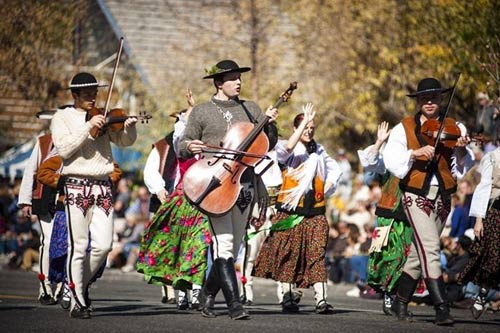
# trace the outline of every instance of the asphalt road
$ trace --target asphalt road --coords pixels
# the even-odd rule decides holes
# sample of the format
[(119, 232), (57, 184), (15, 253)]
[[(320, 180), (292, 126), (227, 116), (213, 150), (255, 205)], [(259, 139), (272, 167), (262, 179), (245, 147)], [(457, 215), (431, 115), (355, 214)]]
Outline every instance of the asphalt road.
[(381, 301), (347, 297), (345, 291), (352, 289), (353, 285), (339, 285), (329, 286), (329, 301), (335, 308), (334, 314), (320, 315), (314, 313), (312, 289), (305, 290), (298, 315), (282, 314), (276, 299), (275, 285), (273, 281), (258, 279), (255, 284), (255, 305), (248, 308), (251, 314), (251, 319), (246, 321), (232, 321), (227, 315), (222, 297), (218, 298), (217, 309), (220, 315), (213, 319), (202, 318), (198, 311), (178, 311), (175, 306), (162, 304), (159, 287), (146, 284), (138, 273), (122, 273), (117, 270), (106, 271), (103, 278), (91, 289), (91, 297), (96, 308), (90, 320), (72, 319), (59, 305), (43, 306), (38, 303), (36, 274), (17, 270), (0, 269), (0, 332), (182, 332), (297, 332), (301, 331), (316, 332), (488, 332), (500, 332), (500, 313), (485, 313), (479, 322), (473, 319), (468, 310), (451, 309), (456, 321), (455, 327), (437, 327), (432, 323), (434, 312), (431, 306), (418, 306), (410, 307), (416, 318), (415, 323), (398, 322), (392, 317), (384, 315), (381, 310)]

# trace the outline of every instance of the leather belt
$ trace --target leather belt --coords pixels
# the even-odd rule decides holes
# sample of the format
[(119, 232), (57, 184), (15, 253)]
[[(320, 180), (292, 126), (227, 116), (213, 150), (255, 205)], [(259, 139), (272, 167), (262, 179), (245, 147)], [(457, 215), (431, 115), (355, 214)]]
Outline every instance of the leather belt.
[(67, 177), (66, 179), (66, 183), (71, 184), (88, 186), (93, 185), (98, 185), (109, 186), (111, 181), (107, 180), (101, 180), (89, 178), (83, 178)]

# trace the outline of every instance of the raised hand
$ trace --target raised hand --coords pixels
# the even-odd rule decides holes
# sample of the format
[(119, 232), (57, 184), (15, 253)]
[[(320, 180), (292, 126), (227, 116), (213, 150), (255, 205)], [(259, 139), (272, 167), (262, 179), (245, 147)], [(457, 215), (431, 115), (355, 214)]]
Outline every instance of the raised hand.
[(193, 107), (195, 104), (195, 100), (194, 100), (192, 92), (190, 88), (187, 88), (185, 97), (186, 95), (187, 102), (190, 107)]
[(377, 136), (377, 140), (380, 144), (385, 142), (388, 138), (390, 134), (391, 130), (390, 131), (388, 122), (384, 121), (378, 125)]
[(304, 104), (302, 108), (304, 115), (303, 123), (306, 125), (311, 121), (314, 119), (316, 113), (317, 112), (313, 111), (314, 106), (313, 104), (309, 102), (310, 103)]

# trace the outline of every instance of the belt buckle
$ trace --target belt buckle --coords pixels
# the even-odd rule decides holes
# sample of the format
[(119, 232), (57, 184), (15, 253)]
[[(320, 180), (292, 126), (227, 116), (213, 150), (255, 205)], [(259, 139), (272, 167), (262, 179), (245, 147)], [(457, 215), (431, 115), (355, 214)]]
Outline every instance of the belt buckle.
[(439, 187), (434, 185), (432, 185), (429, 187), (429, 191), (427, 195), (426, 196), (429, 200), (433, 201), (437, 198), (439, 190)]

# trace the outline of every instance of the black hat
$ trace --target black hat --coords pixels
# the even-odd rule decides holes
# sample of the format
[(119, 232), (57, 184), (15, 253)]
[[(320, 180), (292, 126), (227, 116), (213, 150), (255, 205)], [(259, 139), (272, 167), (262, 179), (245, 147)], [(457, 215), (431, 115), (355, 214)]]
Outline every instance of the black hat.
[(214, 66), (208, 70), (205, 70), (208, 75), (202, 78), (205, 79), (209, 79), (218, 77), (223, 75), (224, 74), (232, 72), (239, 72), (241, 73), (246, 72), (251, 70), (251, 68), (249, 67), (239, 67), (237, 63), (235, 61), (229, 60), (224, 60), (219, 62)]
[(417, 87), (417, 91), (411, 94), (407, 94), (408, 97), (418, 97), (419, 95), (437, 92), (444, 93), (451, 90), (453, 88), (442, 88), (441, 84), (437, 79), (433, 78), (424, 78), (419, 82)]
[(71, 81), (68, 89), (77, 89), (91, 87), (105, 87), (108, 85), (99, 85), (96, 78), (91, 74), (86, 72), (82, 72), (77, 74), (73, 77)]

